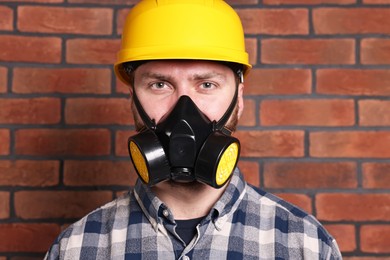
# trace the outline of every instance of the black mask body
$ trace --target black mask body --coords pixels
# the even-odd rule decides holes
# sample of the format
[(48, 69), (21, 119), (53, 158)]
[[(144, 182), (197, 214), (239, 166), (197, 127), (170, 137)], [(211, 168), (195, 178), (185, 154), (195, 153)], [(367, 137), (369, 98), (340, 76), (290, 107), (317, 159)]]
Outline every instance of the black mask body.
[(180, 97), (173, 110), (156, 124), (149, 117), (143, 109), (135, 93), (133, 99), (140, 115), (146, 127), (137, 134), (129, 138), (128, 144), (131, 159), (139, 176), (143, 182), (150, 186), (169, 179), (180, 182), (200, 181), (216, 188), (222, 187), (229, 179), (238, 161), (240, 146), (239, 140), (231, 136), (231, 131), (224, 127), (233, 111), (237, 101), (237, 89), (235, 95), (228, 109), (218, 122), (209, 120), (199, 109), (189, 96)]

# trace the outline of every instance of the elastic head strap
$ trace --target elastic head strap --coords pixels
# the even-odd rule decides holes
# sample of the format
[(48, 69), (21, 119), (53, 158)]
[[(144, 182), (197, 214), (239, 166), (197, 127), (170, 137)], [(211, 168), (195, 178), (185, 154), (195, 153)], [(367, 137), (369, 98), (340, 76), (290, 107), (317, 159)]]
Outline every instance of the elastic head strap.
[(145, 111), (142, 106), (136, 94), (134, 87), (133, 88), (133, 101), (141, 118), (145, 125), (148, 129), (155, 130), (156, 128), (156, 124), (155, 120), (150, 118)]
[[(228, 108), (222, 117), (218, 122), (215, 122), (215, 129), (217, 130), (221, 130), (225, 133), (227, 129), (228, 134), (232, 132), (224, 127), (232, 114), (236, 106), (238, 98), (238, 89), (239, 87), (237, 83), (236, 88), (232, 101), (229, 106)], [(243, 74), (242, 70), (237, 71), (237, 73), (241, 84), (242, 82), (243, 84)]]

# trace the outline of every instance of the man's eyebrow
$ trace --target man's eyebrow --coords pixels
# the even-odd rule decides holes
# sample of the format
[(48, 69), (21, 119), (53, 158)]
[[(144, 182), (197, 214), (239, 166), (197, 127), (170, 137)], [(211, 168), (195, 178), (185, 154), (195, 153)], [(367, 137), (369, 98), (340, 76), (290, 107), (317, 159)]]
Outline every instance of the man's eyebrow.
[(192, 78), (194, 80), (201, 80), (215, 78), (226, 79), (226, 75), (222, 73), (214, 72), (207, 72), (205, 73), (198, 73), (193, 75)]
[(168, 81), (172, 80), (172, 77), (169, 75), (162, 74), (160, 73), (150, 72), (146, 72), (141, 74), (141, 80), (150, 79), (155, 79), (164, 81)]

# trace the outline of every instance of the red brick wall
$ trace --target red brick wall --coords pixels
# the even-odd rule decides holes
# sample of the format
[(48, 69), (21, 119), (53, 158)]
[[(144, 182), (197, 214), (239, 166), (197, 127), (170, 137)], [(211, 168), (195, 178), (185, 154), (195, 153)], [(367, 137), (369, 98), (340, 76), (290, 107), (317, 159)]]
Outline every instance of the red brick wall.
[[(335, 236), (346, 259), (390, 259), (390, 0), (230, 0), (242, 18), (247, 38), (247, 47), (254, 69), (246, 81), (245, 112), (237, 135), (243, 143), (240, 166), (249, 182), (279, 195), (317, 216)], [(127, 155), (126, 140), (134, 131), (126, 87), (115, 79), (112, 67), (120, 42), (119, 38), (125, 15), (136, 0), (0, 0), (0, 260), (40, 259), (60, 230), (100, 205), (111, 200), (134, 183), (135, 175)]]

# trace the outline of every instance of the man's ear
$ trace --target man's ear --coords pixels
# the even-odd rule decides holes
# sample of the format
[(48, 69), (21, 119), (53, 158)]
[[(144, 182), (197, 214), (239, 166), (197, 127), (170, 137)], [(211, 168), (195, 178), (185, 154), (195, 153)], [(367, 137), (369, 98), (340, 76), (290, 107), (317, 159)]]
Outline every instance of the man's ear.
[(238, 86), (238, 95), (237, 99), (238, 109), (238, 119), (240, 118), (243, 112), (244, 108), (244, 101), (243, 96), (244, 84), (242, 83), (241, 82)]

